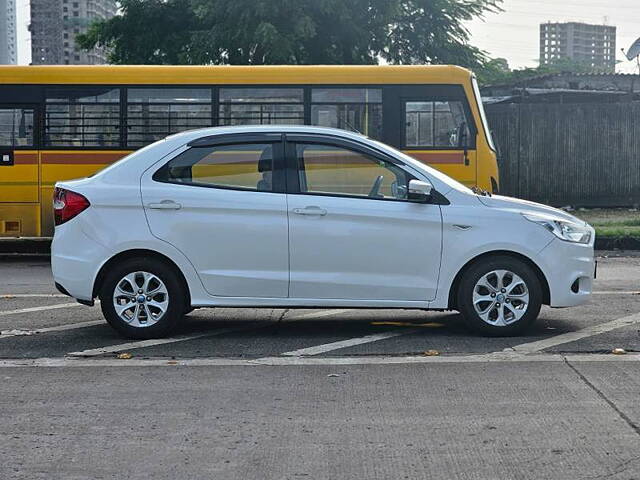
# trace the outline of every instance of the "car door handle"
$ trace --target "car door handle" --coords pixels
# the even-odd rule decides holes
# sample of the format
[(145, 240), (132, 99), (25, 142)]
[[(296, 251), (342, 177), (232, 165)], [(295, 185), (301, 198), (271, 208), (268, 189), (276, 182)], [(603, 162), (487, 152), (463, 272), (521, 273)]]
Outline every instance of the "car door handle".
[(314, 206), (309, 206), (304, 208), (294, 208), (292, 212), (299, 215), (316, 216), (324, 216), (327, 214), (327, 210)]
[(147, 205), (149, 209), (168, 210), (177, 210), (181, 209), (182, 205), (171, 200), (164, 200), (159, 203), (151, 203)]

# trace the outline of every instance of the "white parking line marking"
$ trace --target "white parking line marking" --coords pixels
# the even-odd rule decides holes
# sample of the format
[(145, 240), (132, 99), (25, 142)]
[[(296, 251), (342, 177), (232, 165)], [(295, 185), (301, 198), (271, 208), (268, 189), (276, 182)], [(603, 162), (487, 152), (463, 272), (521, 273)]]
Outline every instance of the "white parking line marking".
[(281, 357), (265, 357), (250, 361), (258, 365), (279, 366), (301, 366), (324, 365), (376, 365), (399, 364), (444, 363), (478, 363), (501, 362), (534, 361), (538, 362), (551, 361), (562, 361), (564, 355), (556, 354), (525, 355), (513, 352), (508, 353), (502, 352), (473, 355), (439, 356), (412, 355), (400, 356), (382, 356), (378, 355), (368, 356), (326, 357), (293, 356)]
[(239, 330), (239, 329), (225, 328), (227, 329), (221, 329), (211, 332), (189, 335), (185, 335), (162, 339), (154, 339), (138, 341), (103, 347), (81, 351), (67, 353), (67, 356), (74, 357), (89, 357), (135, 349), (184, 341), (191, 340), (207, 336), (215, 336)]
[[(104, 320), (97, 320), (95, 321), (89, 321), (70, 324), (55, 326), (32, 330), (25, 330), (29, 333), (10, 333), (3, 334), (0, 331), (0, 339), (18, 336), (22, 336), (36, 334), (62, 331), (93, 326), (102, 324), (106, 324)], [(11, 332), (11, 330), (7, 331)]]
[(142, 340), (104, 347), (75, 352), (66, 353), (70, 357), (91, 357), (105, 354), (137, 349), (152, 346), (168, 344), (197, 339), (204, 337), (210, 337), (222, 335), (228, 333), (238, 332), (263, 328), (275, 325), (273, 322), (264, 322), (262, 323), (255, 323), (247, 326), (232, 328), (226, 328), (195, 334), (184, 335), (161, 339)]
[(9, 315), (25, 313), (36, 312), (49, 310), (65, 308), (69, 308), (81, 306), (81, 304), (75, 302), (73, 303), (68, 303), (46, 306), (25, 308), (5, 311), (0, 311), (0, 316), (4, 316)]
[[(229, 328), (189, 335), (185, 335), (162, 339), (155, 339), (138, 341), (75, 352), (68, 353), (67, 356), (74, 357), (89, 357), (135, 349), (178, 342), (191, 340), (204, 337), (217, 336), (227, 333), (236, 332), (267, 327), (277, 325), (273, 322), (266, 322), (243, 327)], [(348, 310), (329, 310), (320, 312), (314, 312), (292, 317), (286, 321), (294, 321), (304, 319), (322, 317), (346, 312)]]
[(336, 315), (348, 312), (348, 309), (333, 309), (327, 310), (317, 312), (313, 312), (297, 316), (294, 315), (290, 318), (285, 318), (284, 321), (290, 321), (307, 319), (320, 318), (322, 317)]
[(302, 356), (311, 356), (320, 354), (335, 350), (378, 341), (399, 336), (418, 332), (418, 329), (405, 329), (403, 330), (395, 330), (387, 332), (369, 335), (362, 337), (349, 339), (311, 347), (296, 350), (282, 353), (283, 356), (295, 357)]
[(59, 294), (16, 294), (7, 293), (3, 294), (0, 294), (0, 299), (24, 298), (71, 298), (67, 295)]
[(159, 359), (135, 359), (122, 360), (111, 358), (92, 359), (86, 358), (64, 358), (8, 359), (0, 360), (0, 368), (31, 367), (129, 367), (222, 366), (339, 366), (376, 365), (429, 364), (450, 364), (469, 363), (566, 362), (572, 363), (585, 362), (640, 362), (640, 354), (614, 355), (590, 354), (541, 354), (529, 355), (512, 352), (462, 356), (406, 356), (394, 357), (386, 356), (352, 357), (268, 357), (252, 360), (221, 358), (204, 358), (177, 360)]
[(617, 294), (632, 295), (640, 295), (640, 291), (620, 291), (613, 290), (609, 291), (593, 291), (592, 294), (597, 295), (613, 295)]
[(534, 353), (552, 347), (582, 339), (588, 337), (598, 335), (615, 329), (640, 323), (640, 313), (636, 313), (631, 315), (619, 318), (605, 323), (592, 326), (573, 332), (569, 332), (541, 340), (518, 345), (504, 349), (505, 352)]

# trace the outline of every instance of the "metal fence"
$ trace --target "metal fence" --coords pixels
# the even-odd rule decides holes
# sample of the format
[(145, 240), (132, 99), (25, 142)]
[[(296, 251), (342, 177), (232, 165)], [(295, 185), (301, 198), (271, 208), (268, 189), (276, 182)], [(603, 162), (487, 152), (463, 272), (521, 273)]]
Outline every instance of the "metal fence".
[(499, 164), (501, 180), (501, 193), (556, 206), (615, 207), (638, 206), (640, 202), (640, 103), (537, 104), (495, 104), (486, 106), (490, 126), (499, 149)]

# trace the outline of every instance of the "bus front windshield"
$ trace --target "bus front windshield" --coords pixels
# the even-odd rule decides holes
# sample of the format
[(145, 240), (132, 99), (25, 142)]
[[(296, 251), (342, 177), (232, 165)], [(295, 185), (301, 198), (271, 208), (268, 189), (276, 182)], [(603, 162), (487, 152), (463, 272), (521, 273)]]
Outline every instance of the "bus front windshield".
[(490, 148), (494, 151), (496, 151), (496, 149), (488, 123), (486, 115), (482, 101), (482, 99), (478, 83), (476, 78), (472, 76), (472, 82), (474, 93), (476, 99), (482, 122), (484, 131)]

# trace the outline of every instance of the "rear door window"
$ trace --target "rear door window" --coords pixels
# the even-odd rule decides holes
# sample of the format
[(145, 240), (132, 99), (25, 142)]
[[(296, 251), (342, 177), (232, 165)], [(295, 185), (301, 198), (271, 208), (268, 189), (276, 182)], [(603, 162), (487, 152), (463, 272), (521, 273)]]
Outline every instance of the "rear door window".
[(194, 147), (180, 154), (165, 165), (154, 176), (154, 180), (172, 183), (206, 187), (226, 188), (267, 192), (281, 191), (280, 179), (275, 176), (274, 159), (279, 150), (280, 143), (236, 143), (236, 144), (201, 147)]

